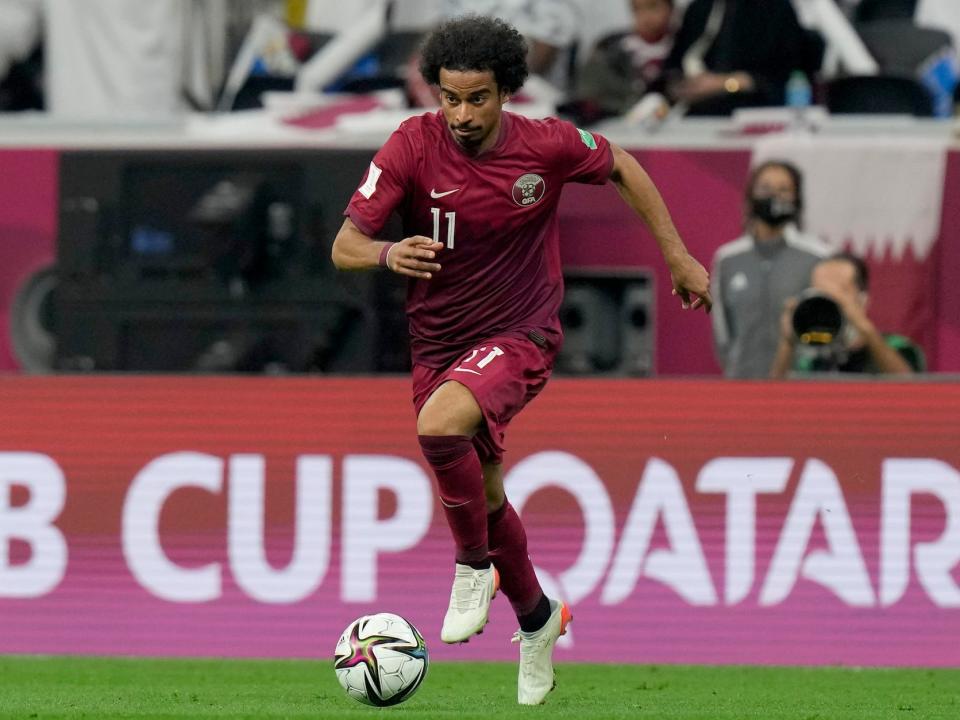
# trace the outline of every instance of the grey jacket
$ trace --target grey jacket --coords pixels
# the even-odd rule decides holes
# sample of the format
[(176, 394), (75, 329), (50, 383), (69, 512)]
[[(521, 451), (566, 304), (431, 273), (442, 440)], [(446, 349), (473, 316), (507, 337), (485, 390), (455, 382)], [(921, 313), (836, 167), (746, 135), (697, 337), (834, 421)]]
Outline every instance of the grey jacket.
[(782, 239), (759, 243), (749, 234), (721, 246), (714, 255), (711, 291), (715, 306), (712, 314), (715, 347), (719, 361), (727, 378), (768, 378), (779, 340), (779, 321), (785, 301), (810, 286), (811, 270), (817, 262), (828, 254), (829, 249), (816, 237), (800, 233), (794, 224), (785, 226)]

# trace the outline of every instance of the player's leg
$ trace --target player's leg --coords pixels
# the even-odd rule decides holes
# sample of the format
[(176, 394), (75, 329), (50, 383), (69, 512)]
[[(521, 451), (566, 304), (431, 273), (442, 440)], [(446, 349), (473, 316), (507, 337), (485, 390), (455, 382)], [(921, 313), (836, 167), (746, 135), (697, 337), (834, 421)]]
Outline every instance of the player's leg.
[(536, 631), (517, 631), (512, 641), (520, 643), (520, 661), (518, 679), (518, 703), (528, 705), (537, 705), (544, 702), (548, 693), (556, 686), (552, 658), (553, 649), (559, 637), (566, 633), (567, 626), (572, 619), (572, 614), (566, 602), (552, 599), (549, 602), (549, 615), (543, 626)]
[[(438, 373), (422, 368), (414, 368), (415, 403), (419, 409), (418, 428), (424, 453), (437, 475), (445, 510), (458, 544), (459, 562), (450, 606), (440, 638), (448, 642), (458, 642), (481, 630), (487, 618), (489, 600), (496, 588), (495, 565), (485, 569), (481, 565), (489, 560), (485, 485), (480, 463), (498, 465), (502, 462), (504, 432), (512, 417), (541, 390), (549, 377), (553, 353), (530, 341), (514, 337), (498, 337), (482, 343), (464, 355), (458, 364)], [(473, 453), (469, 452), (465, 441), (472, 436)], [(477, 527), (477, 511), (481, 516), (482, 534)], [(533, 600), (538, 605), (543, 596), (540, 592)], [(497, 481), (502, 490), (502, 478), (497, 470)], [(525, 551), (519, 555), (529, 564)], [(535, 579), (531, 569), (528, 577)], [(504, 527), (516, 529), (509, 523)]]
[(543, 626), (550, 614), (548, 602), (538, 581), (528, 554), (526, 532), (519, 517), (504, 495), (502, 464), (498, 462), (488, 462), (482, 465), (487, 506), (488, 545), (490, 558), (500, 574), (501, 588), (511, 604), (523, 630), (536, 630)]
[(460, 383), (447, 381), (434, 391), (421, 409), (417, 422), (418, 436), (423, 453), (437, 477), (440, 497), (456, 544), (456, 559), (458, 563), (489, 567), (486, 519), (481, 464), (472, 440), (482, 420), (482, 413), (472, 393)]
[(464, 642), (482, 630), (487, 621), (490, 602), (497, 589), (497, 573), (488, 556), (487, 520), (483, 478), (480, 460), (471, 438), (482, 421), (482, 413), (472, 393), (460, 383), (449, 381), (440, 385), (425, 402), (418, 415), (418, 435), (422, 450), (437, 479), (440, 499), (456, 545), (456, 571), (450, 602), (441, 631), (441, 639), (447, 643)]
[(520, 643), (521, 659), (518, 680), (518, 702), (522, 704), (541, 704), (554, 685), (552, 651), (557, 639), (564, 634), (572, 616), (565, 602), (548, 599), (542, 590), (527, 552), (527, 538), (522, 522), (504, 494), (502, 464), (488, 462), (483, 465), (488, 514), (488, 538), (490, 557), (500, 574), (502, 589), (512, 605), (521, 627), (514, 640)]

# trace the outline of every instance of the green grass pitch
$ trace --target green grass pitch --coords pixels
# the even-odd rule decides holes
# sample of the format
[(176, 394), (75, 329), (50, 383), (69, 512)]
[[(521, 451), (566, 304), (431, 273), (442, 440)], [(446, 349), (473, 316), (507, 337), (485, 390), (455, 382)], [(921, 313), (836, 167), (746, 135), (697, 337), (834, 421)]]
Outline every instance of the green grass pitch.
[(635, 718), (724, 720), (728, 719), (787, 720), (927, 720), (960, 718), (960, 670), (920, 670), (607, 665), (565, 664), (557, 665), (557, 687), (543, 707), (520, 707), (515, 704), (516, 665), (505, 663), (433, 663), (420, 691), (404, 705), (383, 709), (367, 708), (346, 697), (335, 680), (331, 661), (162, 660), (43, 657), (0, 657), (0, 718), (22, 720), (62, 718), (100, 720), (125, 718), (201, 719), (205, 718), (298, 719), (407, 718), (421, 720), (509, 720), (513, 718), (573, 718), (580, 720)]

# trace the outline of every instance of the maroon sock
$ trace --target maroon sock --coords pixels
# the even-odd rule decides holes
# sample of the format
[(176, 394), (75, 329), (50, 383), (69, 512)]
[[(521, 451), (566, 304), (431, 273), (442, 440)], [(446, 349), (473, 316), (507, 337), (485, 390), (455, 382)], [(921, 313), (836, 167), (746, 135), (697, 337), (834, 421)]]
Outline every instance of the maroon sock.
[(525, 530), (519, 517), (509, 502), (505, 501), (502, 507), (487, 516), (490, 557), (500, 576), (500, 587), (510, 601), (515, 613), (519, 617), (528, 615), (535, 610), (544, 594), (537, 578), (527, 552), (527, 540)]
[(437, 480), (441, 502), (456, 545), (456, 562), (475, 566), (488, 560), (488, 537), (486, 507), (482, 469), (480, 461), (471, 439), (465, 436), (428, 436), (420, 435), (419, 439), (423, 454), (433, 470)]

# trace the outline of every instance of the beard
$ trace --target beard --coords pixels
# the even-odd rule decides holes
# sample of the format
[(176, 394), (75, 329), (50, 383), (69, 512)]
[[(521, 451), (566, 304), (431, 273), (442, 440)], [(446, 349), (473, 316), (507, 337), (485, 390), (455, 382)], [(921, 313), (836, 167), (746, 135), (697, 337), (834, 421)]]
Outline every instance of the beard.
[[(475, 149), (481, 145), (485, 137), (480, 128), (469, 126), (450, 126), (451, 132), (456, 142), (462, 147), (466, 149)], [(463, 134), (457, 130), (471, 131), (468, 134)]]

